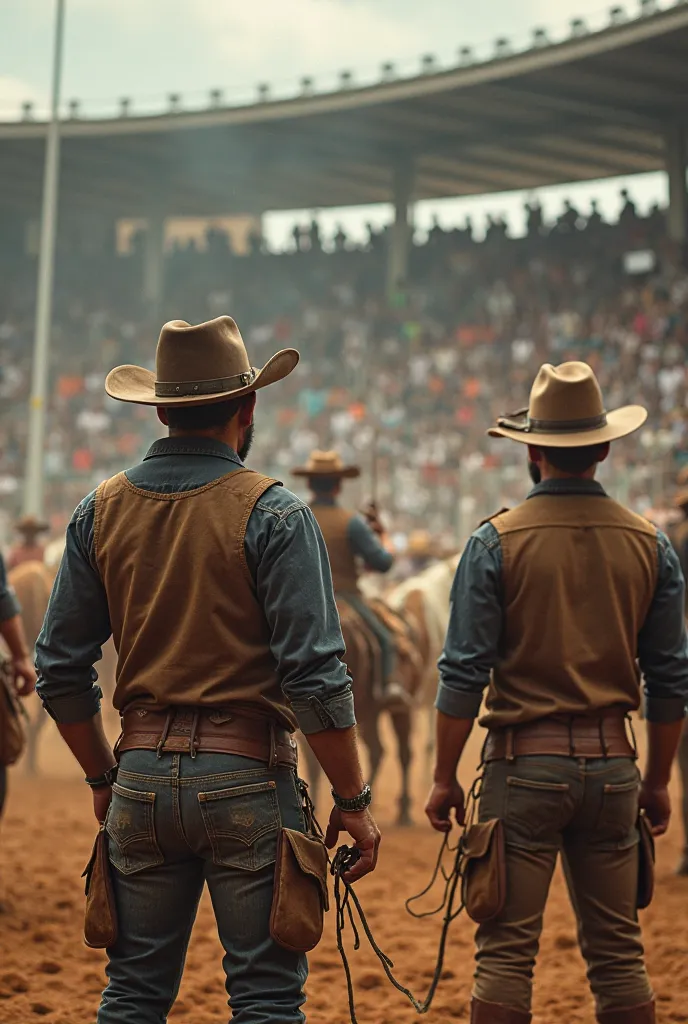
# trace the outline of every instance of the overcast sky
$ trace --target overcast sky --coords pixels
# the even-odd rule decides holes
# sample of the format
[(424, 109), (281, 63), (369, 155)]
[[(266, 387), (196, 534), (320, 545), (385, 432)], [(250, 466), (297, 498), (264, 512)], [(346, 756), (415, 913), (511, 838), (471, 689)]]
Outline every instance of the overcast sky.
[[(424, 53), (434, 53), (442, 65), (455, 64), (458, 47), (471, 44), (478, 55), (491, 53), (496, 36), (508, 35), (517, 43), (526, 43), (535, 27), (547, 27), (553, 40), (567, 35), (571, 17), (582, 16), (593, 29), (607, 23), (610, 0), (434, 0), (241, 0), (66, 0), (67, 8), (63, 97), (81, 99), (85, 113), (114, 112), (118, 96), (131, 95), (135, 109), (161, 109), (169, 92), (180, 92), (188, 106), (202, 106), (210, 88), (222, 88), (229, 103), (252, 98), (257, 82), (271, 82), (276, 93), (287, 93), (303, 74), (312, 74), (323, 89), (334, 84), (339, 69), (350, 68), (360, 80), (374, 79), (383, 60), (394, 60), (402, 73), (413, 73)], [(23, 99), (45, 105), (49, 87), (55, 0), (0, 0), (0, 121), (16, 117)], [(640, 0), (629, 0), (625, 8), (635, 15)], [(655, 175), (653, 197), (661, 185)], [(661, 0), (660, 6), (670, 6), (670, 0)]]

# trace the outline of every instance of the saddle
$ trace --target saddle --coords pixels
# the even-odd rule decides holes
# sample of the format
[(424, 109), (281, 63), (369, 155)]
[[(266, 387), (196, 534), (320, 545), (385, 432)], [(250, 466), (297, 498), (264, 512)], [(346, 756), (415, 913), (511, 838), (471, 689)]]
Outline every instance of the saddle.
[[(395, 654), (395, 681), (401, 684), (410, 697), (415, 697), (421, 687), (423, 676), (423, 662), (417, 648), (418, 640), (414, 624), (399, 613), (391, 609), (381, 600), (376, 598), (365, 602), (387, 629), (393, 643)], [(374, 695), (377, 688), (376, 683), (381, 677), (382, 656), (378, 639), (362, 617), (346, 599), (337, 597), (337, 603), (348, 652), (353, 644), (357, 649), (355, 657), (368, 662), (370, 667), (367, 673)]]

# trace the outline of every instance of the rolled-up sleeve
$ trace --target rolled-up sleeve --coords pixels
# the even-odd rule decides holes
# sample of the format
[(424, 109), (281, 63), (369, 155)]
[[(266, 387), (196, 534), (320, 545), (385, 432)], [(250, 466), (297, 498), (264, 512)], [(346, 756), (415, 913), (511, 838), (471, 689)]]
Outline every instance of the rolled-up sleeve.
[(21, 608), (12, 587), (8, 584), (5, 560), (0, 555), (0, 622), (4, 622), (20, 614)]
[(300, 503), (278, 514), (267, 507), (259, 511), (263, 518), (258, 541), (261, 549), (255, 564), (256, 589), (271, 631), (271, 649), (276, 659), (282, 688), (302, 731), (307, 734), (330, 729), (345, 729), (356, 724), (350, 678), (343, 662), (344, 643), (334, 596), (329, 562), (322, 534), (309, 508)]
[(474, 718), (478, 715), (484, 691), (489, 682), (491, 672), (497, 660), (503, 617), (501, 601), (501, 547), (497, 531), (487, 522), (469, 539), (458, 566), (451, 593), (449, 623), (444, 649), (438, 663), (440, 678), (435, 707), (451, 717)]
[(688, 639), (685, 620), (685, 583), (678, 558), (667, 537), (659, 531), (658, 536), (658, 571), (654, 597), (638, 638), (638, 659), (644, 678), (646, 704), (645, 713), (648, 722), (674, 722), (684, 717), (688, 703)]
[(93, 557), (94, 498), (91, 494), (77, 509), (67, 529), (65, 549), (48, 607), (44, 624), (36, 645), (37, 691), (48, 713), (59, 723), (72, 724), (92, 718), (99, 710), (102, 692), (96, 684), (98, 676), (93, 665), (102, 657), (102, 646), (112, 634), (106, 594)]
[(349, 543), (355, 555), (361, 558), (367, 569), (384, 574), (390, 570), (394, 562), (394, 555), (385, 549), (378, 537), (367, 522), (359, 515), (354, 515), (349, 523), (348, 530)]

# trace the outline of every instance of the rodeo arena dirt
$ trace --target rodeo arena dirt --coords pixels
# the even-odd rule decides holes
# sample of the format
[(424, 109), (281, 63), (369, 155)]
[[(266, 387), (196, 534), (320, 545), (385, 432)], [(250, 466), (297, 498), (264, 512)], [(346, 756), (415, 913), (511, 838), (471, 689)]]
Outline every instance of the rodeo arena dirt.
[[(41, 1019), (58, 1024), (79, 1024), (89, 1022), (105, 982), (103, 954), (83, 946), (83, 883), (80, 877), (93, 843), (92, 809), (83, 792), (83, 782), (51, 728), (40, 752), (40, 779), (28, 779), (15, 772), (13, 794), (3, 827), (0, 861), (4, 910), (0, 932), (0, 1021), (4, 1024), (26, 1024)], [(379, 872), (360, 884), (359, 894), (377, 941), (394, 962), (396, 977), (423, 998), (432, 979), (440, 931), (439, 920), (418, 921), (405, 913), (404, 900), (418, 892), (429, 879), (441, 840), (423, 822), (422, 808), (429, 780), (421, 767), (424, 759), (423, 735), (417, 735), (417, 768), (413, 775), (414, 827), (401, 829), (394, 826), (400, 777), (391, 755), (385, 757), (373, 807), (384, 832)], [(688, 898), (688, 881), (673, 874), (683, 841), (677, 814), (667, 837), (658, 844), (657, 893), (651, 907), (642, 914), (649, 970), (658, 993), (658, 1020), (664, 1024), (688, 1021), (684, 994), (688, 991), (688, 925), (684, 911)], [(592, 1024), (594, 1017), (563, 877), (557, 872), (546, 914), (534, 1003), (534, 1024)], [(220, 946), (209, 900), (204, 896), (192, 938), (180, 994), (169, 1019), (177, 1024), (220, 1024), (227, 1017)], [(311, 956), (306, 1008), (312, 1024), (346, 1024), (349, 1020), (346, 987), (335, 939), (333, 911), (327, 914), (323, 941)], [(409, 1024), (418, 1017), (403, 996), (389, 988), (381, 966), (363, 939), (361, 951), (353, 953), (350, 931), (346, 936), (357, 995), (358, 1020), (363, 1024)], [(473, 923), (461, 915), (452, 926), (442, 979), (428, 1021), (467, 1021), (473, 969)], [(437, 904), (438, 888), (423, 901), (428, 910)], [(469, 753), (477, 765), (480, 742), (477, 738)], [(391, 731), (385, 730), (386, 747), (393, 747)], [(467, 759), (465, 781), (472, 775)], [(677, 806), (678, 786), (671, 791)]]

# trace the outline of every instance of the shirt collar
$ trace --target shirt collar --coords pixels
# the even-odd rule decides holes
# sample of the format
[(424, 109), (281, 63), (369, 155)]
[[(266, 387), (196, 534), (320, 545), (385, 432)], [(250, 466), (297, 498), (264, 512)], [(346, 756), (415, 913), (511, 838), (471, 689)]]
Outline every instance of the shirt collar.
[(532, 488), (527, 498), (543, 495), (572, 495), (607, 496), (606, 492), (599, 482), (591, 479), (573, 478), (556, 478), (543, 481)]
[(215, 456), (243, 467), (243, 462), (237, 453), (228, 445), (213, 438), (201, 436), (185, 436), (183, 437), (167, 437), (155, 441), (146, 454), (143, 461), (156, 457), (174, 455), (194, 455)]

